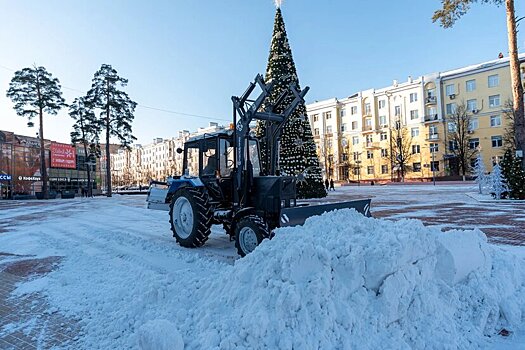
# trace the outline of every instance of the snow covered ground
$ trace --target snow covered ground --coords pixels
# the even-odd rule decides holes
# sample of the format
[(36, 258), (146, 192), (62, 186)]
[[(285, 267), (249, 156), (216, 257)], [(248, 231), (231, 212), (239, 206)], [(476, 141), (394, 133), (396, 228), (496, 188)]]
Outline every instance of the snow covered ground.
[[(373, 214), (396, 221), (363, 218), (346, 210), (311, 219), (302, 227), (281, 229), (272, 241), (266, 242), (244, 259), (238, 259), (233, 244), (218, 226), (213, 228), (211, 239), (200, 249), (180, 248), (171, 236), (167, 213), (144, 209), (144, 196), (64, 200), (0, 202), (0, 253), (17, 254), (0, 256), (0, 272), (9, 264), (29, 258), (62, 257), (57, 269), (20, 282), (8, 298), (12, 301), (37, 295), (45, 295), (47, 312), (56, 312), (79, 324), (81, 330), (75, 343), (45, 343), (52, 336), (40, 329), (39, 342), (44, 348), (51, 346), (91, 349), (126, 348), (159, 349), (292, 349), (343, 348), (370, 349), (469, 348), (510, 349), (525, 348), (525, 247), (488, 244), (480, 231), (456, 231), (457, 227), (474, 228), (477, 222), (461, 217), (470, 212), (491, 212), (479, 226), (493, 225), (483, 230), (508, 230), (510, 225), (520, 231), (522, 204), (481, 203), (466, 194), (476, 189), (463, 186), (365, 186), (341, 188), (330, 194), (329, 201), (373, 196)], [(15, 330), (25, 329), (28, 334), (40, 318), (36, 312), (23, 322), (0, 325), (0, 340)], [(513, 217), (511, 224), (501, 224), (499, 218)], [(511, 332), (507, 338), (497, 334), (502, 328)], [(426, 226), (410, 217), (417, 217), (434, 226)], [(437, 215), (444, 221), (430, 220)]]

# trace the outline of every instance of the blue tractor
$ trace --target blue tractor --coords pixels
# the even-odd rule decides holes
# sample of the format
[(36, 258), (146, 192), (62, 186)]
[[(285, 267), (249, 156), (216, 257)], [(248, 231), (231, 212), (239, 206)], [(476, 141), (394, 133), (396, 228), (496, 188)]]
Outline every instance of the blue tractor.
[[(353, 208), (364, 215), (370, 216), (370, 199), (318, 205), (296, 202), (296, 187), (297, 177), (280, 174), (278, 167), (278, 146), (282, 128), (300, 103), (304, 102), (308, 87), (301, 91), (293, 84), (272, 103), (268, 98), (275, 85), (266, 83), (259, 74), (241, 97), (232, 97), (234, 108), (234, 127), (229, 130), (195, 136), (186, 141), (183, 149), (177, 149), (177, 153), (183, 153), (183, 175), (174, 177), (165, 183), (153, 182), (148, 192), (148, 207), (154, 209), (168, 209), (172, 232), (178, 243), (185, 247), (201, 247), (209, 237), (212, 224), (222, 224), (227, 234), (234, 240), (239, 255), (244, 256), (252, 251), (265, 239), (270, 238), (273, 230), (278, 227), (303, 224), (306, 218), (336, 209)], [(256, 120), (265, 121), (267, 137), (261, 140), (257, 139), (250, 130), (250, 124)], [(260, 142), (265, 142), (268, 160), (268, 169), (261, 168)], [(258, 85), (261, 92), (255, 100), (249, 97)], [(291, 101), (284, 107), (285, 101)], [(277, 109), (285, 112), (276, 113)]]

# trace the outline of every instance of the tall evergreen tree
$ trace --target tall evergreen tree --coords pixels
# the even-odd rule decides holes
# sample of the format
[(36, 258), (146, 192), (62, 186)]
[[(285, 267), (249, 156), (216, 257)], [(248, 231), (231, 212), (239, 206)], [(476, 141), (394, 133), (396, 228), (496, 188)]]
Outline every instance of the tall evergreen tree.
[(501, 162), (501, 170), (503, 175), (507, 181), (507, 183), (509, 190), (509, 197), (517, 199), (525, 199), (525, 172), (522, 168), (520, 159), (514, 156), (514, 150), (507, 150)]
[[(514, 0), (441, 0), (443, 7), (435, 12), (432, 18), (434, 22), (439, 21), (441, 26), (445, 28), (449, 28), (453, 26), (455, 22), (468, 12), (472, 4), (477, 3), (490, 3), (498, 6), (505, 5), (506, 13), (509, 56), (510, 56), (509, 63), (510, 67), (512, 88), (514, 117), (514, 125), (516, 149), (522, 151), (525, 155), (525, 121), (524, 96), (524, 89), (522, 83), (518, 53), (517, 26), (518, 19), (516, 18)], [(525, 167), (525, 157), (521, 157), (522, 167)]]
[(43, 116), (44, 112), (55, 116), (61, 108), (66, 106), (65, 101), (62, 96), (59, 80), (55, 78), (42, 66), (38, 67), (35, 66), (31, 68), (25, 68), (16, 72), (10, 83), (7, 95), (15, 104), (14, 109), (18, 115), (27, 117), (30, 122), (34, 117), (39, 116), (39, 122), (40, 155), (41, 163), (42, 193), (44, 199), (48, 199), (48, 182), (46, 158), (45, 159)]
[(91, 165), (92, 161), (100, 154), (99, 136), (101, 131), (101, 123), (97, 119), (93, 109), (86, 101), (85, 97), (80, 97), (75, 99), (69, 107), (69, 114), (75, 121), (71, 134), (71, 140), (73, 144), (79, 144), (83, 147), (85, 158), (85, 163), (87, 172), (88, 188), (88, 196), (92, 196)]
[(90, 105), (101, 110), (99, 116), (99, 120), (105, 133), (106, 176), (107, 190), (107, 196), (111, 197), (112, 193), (110, 159), (110, 137), (114, 135), (120, 142), (121, 146), (129, 149), (132, 142), (137, 139), (132, 134), (132, 128), (131, 124), (134, 118), (134, 113), (137, 103), (131, 100), (126, 92), (119, 89), (127, 85), (128, 80), (119, 76), (117, 72), (111, 65), (103, 64), (99, 70), (94, 75), (92, 82), (92, 86), (87, 95), (87, 99)]
[[(323, 185), (321, 172), (315, 144), (306, 112), (306, 107), (303, 102), (296, 109), (283, 129), (279, 152), (279, 167), (284, 174), (298, 176), (298, 198), (317, 198), (326, 196), (326, 191)], [(279, 96), (291, 83), (295, 83), (299, 88), (299, 81), (290, 46), (288, 40), (280, 7), (281, 1), (276, 0), (277, 6), (270, 52), (265, 78), (267, 83), (274, 81), (275, 85), (269, 100), (275, 101)], [(256, 129), (258, 138), (265, 138), (266, 122), (258, 121)], [(268, 153), (263, 144), (262, 151), (262, 165), (267, 169), (268, 165)], [(289, 101), (285, 101), (284, 106), (291, 102), (294, 96), (289, 96)]]

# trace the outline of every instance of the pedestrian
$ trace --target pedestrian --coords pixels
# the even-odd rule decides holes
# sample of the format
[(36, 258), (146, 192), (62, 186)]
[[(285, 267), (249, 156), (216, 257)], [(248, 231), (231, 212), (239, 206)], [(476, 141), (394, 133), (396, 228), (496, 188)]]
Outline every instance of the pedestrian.
[(329, 182), (328, 177), (326, 180), (325, 178), (325, 183), (326, 191), (330, 190), (329, 189)]
[(334, 183), (333, 179), (330, 179), (330, 189), (334, 191), (335, 191)]
[(86, 197), (86, 189), (83, 187), (81, 187), (81, 194), (82, 198)]

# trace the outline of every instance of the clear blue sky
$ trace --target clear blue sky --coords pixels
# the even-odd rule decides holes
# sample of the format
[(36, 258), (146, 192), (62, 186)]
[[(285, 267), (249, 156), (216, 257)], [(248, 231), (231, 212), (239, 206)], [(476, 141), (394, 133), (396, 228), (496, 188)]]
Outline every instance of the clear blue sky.
[[(24, 118), (16, 115), (12, 109), (12, 103), (4, 96), (13, 72), (7, 69), (18, 69), (35, 64), (45, 66), (64, 86), (64, 96), (69, 102), (89, 89), (93, 73), (104, 63), (112, 64), (121, 75), (129, 79), (128, 94), (139, 103), (133, 126), (139, 143), (149, 143), (155, 137), (172, 137), (181, 129), (193, 130), (207, 124), (210, 120), (150, 110), (139, 105), (224, 119), (218, 121), (227, 124), (231, 117), (231, 95), (241, 94), (256, 73), (265, 71), (275, 11), (272, 0), (234, 0), (168, 1), (95, 0), (85, 1), (63, 0), (0, 0), (0, 128), (26, 135), (35, 135), (36, 128), (29, 129)], [(455, 68), (496, 58), (499, 52), (508, 53), (504, 8), (487, 5), (476, 5), (454, 28), (446, 30), (431, 22), (433, 11), (441, 5), (439, 0), (358, 1), (338, 0), (317, 1), (303, 0), (286, 0), (282, 9), (301, 84), (312, 87), (306, 101), (348, 96), (356, 91), (387, 86), (395, 79), (405, 80), (409, 74), (414, 77), (427, 73)], [(64, 110), (57, 116), (45, 116), (45, 138), (68, 142), (71, 122)], [(524, 1), (516, 1), (518, 15), (525, 15)], [(521, 52), (524, 46), (522, 34), (519, 39)]]

